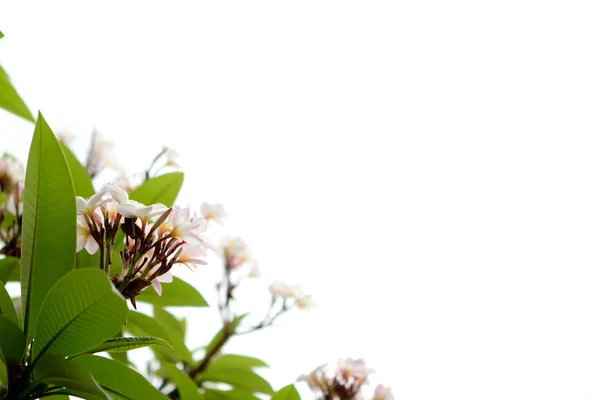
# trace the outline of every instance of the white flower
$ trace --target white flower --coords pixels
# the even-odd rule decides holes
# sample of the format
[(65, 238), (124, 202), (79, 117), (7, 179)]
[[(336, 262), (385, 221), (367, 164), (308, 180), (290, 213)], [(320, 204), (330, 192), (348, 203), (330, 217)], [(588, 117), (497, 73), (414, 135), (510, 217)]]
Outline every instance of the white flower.
[(117, 205), (116, 210), (122, 215), (127, 218), (131, 218), (146, 217), (150, 218), (150, 214), (151, 214), (153, 210), (153, 206), (146, 206), (140, 203), (133, 200), (128, 200), (128, 202), (124, 204), (122, 203)]
[(259, 266), (259, 264), (255, 261), (251, 263), (250, 268), (248, 275), (248, 277), (253, 278), (260, 278), (261, 276), (261, 272)]
[(169, 270), (166, 273), (153, 279), (151, 283), (157, 294), (160, 296), (162, 295), (162, 287), (161, 283), (170, 283), (173, 281), (173, 277)]
[(235, 268), (250, 260), (251, 258), (251, 252), (249, 247), (244, 240), (239, 237), (235, 237), (237, 238), (227, 240), (224, 246), (225, 254), (228, 264), (230, 268)]
[(274, 297), (290, 297), (292, 294), (292, 288), (288, 285), (280, 281), (274, 281), (269, 287), (270, 294)]
[(349, 381), (351, 379), (355, 381), (364, 382), (367, 380), (368, 375), (374, 372), (374, 370), (366, 368), (366, 365), (363, 359), (354, 360), (354, 359), (349, 358), (344, 360), (342, 359), (338, 361), (336, 375), (341, 379), (345, 381)]
[(180, 206), (174, 206), (172, 214), (172, 226), (170, 236), (183, 240), (188, 243), (195, 245), (200, 245), (214, 250), (216, 248), (209, 239), (201, 233), (206, 231), (207, 224), (207, 220), (196, 216), (191, 217), (189, 208), (182, 209)]
[(9, 156), (4, 157), (0, 158), (0, 181), (4, 181), (6, 180), (10, 182), (20, 181), (25, 179), (25, 172), (22, 166), (15, 160)]
[(97, 214), (95, 212), (97, 208), (111, 201), (108, 199), (103, 199), (104, 191), (101, 191), (91, 196), (89, 200), (87, 200), (80, 196), (76, 197), (77, 214), (81, 215), (85, 214), (92, 218), (97, 218)]
[(167, 159), (167, 166), (171, 166), (176, 167), (178, 166), (177, 159), (179, 158), (179, 154), (176, 150), (171, 148), (167, 148), (165, 151), (165, 155)]
[(118, 186), (115, 185), (111, 183), (110, 183), (106, 185), (106, 189), (110, 195), (113, 200), (120, 204), (127, 204), (129, 200), (129, 197), (127, 192)]
[(178, 258), (176, 262), (186, 265), (190, 270), (195, 271), (197, 269), (196, 265), (207, 265), (206, 261), (199, 258), (206, 256), (206, 252), (204, 248), (200, 246), (194, 246), (188, 243), (184, 243), (181, 247), (182, 251)]
[(89, 254), (95, 254), (99, 248), (98, 244), (92, 236), (89, 226), (86, 223), (82, 216), (79, 216), (77, 223), (77, 244), (76, 251), (78, 252), (85, 248)]
[(218, 203), (212, 204), (206, 203), (208, 202), (203, 202), (201, 205), (200, 211), (203, 217), (208, 220), (212, 220), (221, 224), (223, 224), (222, 219), (226, 217), (227, 215), (222, 204)]
[(374, 394), (373, 400), (393, 400), (393, 399), (390, 388), (386, 387), (381, 384), (379, 384), (376, 388)]
[(300, 309), (309, 309), (317, 307), (312, 298), (312, 296), (304, 294), (304, 293), (300, 286), (296, 285), (291, 288), (291, 295), (296, 301), (296, 303)]

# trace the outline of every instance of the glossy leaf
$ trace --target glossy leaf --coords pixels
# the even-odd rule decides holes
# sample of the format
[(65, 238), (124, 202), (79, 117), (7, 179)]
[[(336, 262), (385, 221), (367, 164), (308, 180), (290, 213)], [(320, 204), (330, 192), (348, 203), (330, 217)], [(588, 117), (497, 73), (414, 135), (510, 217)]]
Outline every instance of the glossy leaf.
[(8, 75), (4, 69), (0, 66), (0, 107), (10, 112), (31, 122), (35, 122), (33, 116), (23, 101), (14, 87)]
[(136, 371), (117, 361), (98, 356), (90, 355), (84, 355), (72, 361), (73, 363), (84, 367), (89, 370), (99, 385), (110, 394), (114, 394), (120, 397), (131, 400), (160, 400), (167, 399), (167, 396), (159, 391), (144, 377)]
[[(192, 355), (185, 345), (184, 341), (176, 332), (169, 328), (164, 326), (154, 319), (144, 314), (138, 312), (130, 311), (128, 316), (126, 329), (136, 335), (147, 335), (162, 338), (172, 345), (174, 349), (174, 353), (170, 351), (158, 348), (154, 350), (157, 355), (163, 355), (169, 361), (174, 361), (183, 360), (190, 364), (193, 364)], [(169, 358), (175, 356), (175, 359)]]
[(177, 387), (179, 395), (182, 400), (203, 400), (204, 396), (200, 393), (196, 384), (189, 376), (180, 370), (174, 365), (166, 363), (165, 362), (164, 366), (168, 371), (170, 376), (175, 383)]
[(205, 396), (206, 400), (261, 400), (255, 396), (250, 392), (244, 390), (238, 389), (225, 390), (205, 389)]
[(19, 326), (5, 316), (0, 316), (0, 355), (4, 363), (8, 366), (13, 366), (19, 364), (25, 352), (25, 337)]
[(19, 281), (19, 269), (20, 259), (13, 257), (7, 257), (0, 260), (0, 281), (4, 283), (11, 281)]
[(60, 145), (41, 114), (39, 114), (31, 144), (27, 166), (24, 193), (21, 269), (21, 292), (23, 303), (23, 312), (24, 330), (28, 341), (33, 338), (33, 333), (42, 303), (51, 288), (60, 278), (73, 269), (75, 262), (76, 230), (76, 216), (75, 195), (69, 170)]
[(197, 376), (196, 380), (200, 382), (220, 382), (229, 384), (236, 388), (246, 390), (253, 392), (268, 394), (272, 394), (273, 392), (271, 385), (263, 378), (249, 369), (239, 369), (227, 368), (223, 369), (217, 368), (213, 368), (210, 364), (205, 372)]
[(153, 345), (160, 345), (173, 350), (173, 347), (166, 341), (160, 338), (144, 336), (146, 337), (129, 337), (111, 338), (99, 345), (81, 354), (72, 356), (71, 359), (85, 354), (91, 354), (101, 352), (106, 352), (113, 353), (124, 352)]
[(14, 306), (13, 301), (4, 286), (0, 285), (0, 314), (6, 317), (13, 322), (16, 326), (20, 327), (21, 324)]
[(211, 364), (214, 368), (224, 369), (229, 368), (246, 368), (265, 367), (269, 366), (263, 361), (253, 357), (241, 355), (226, 354), (219, 357), (212, 361)]
[(125, 301), (100, 269), (85, 268), (72, 271), (58, 282), (51, 290), (42, 307), (35, 334), (33, 353), (34, 358), (45, 353), (59, 354), (65, 356), (69, 356), (89, 350), (102, 343), (119, 331), (124, 323), (127, 315), (127, 306)]
[(174, 172), (155, 177), (148, 180), (143, 183), (129, 194), (130, 199), (132, 199), (144, 204), (149, 205), (157, 203), (161, 203), (168, 207), (172, 207), (178, 195), (184, 180), (184, 174), (180, 172)]
[(173, 315), (167, 311), (159, 307), (155, 306), (153, 309), (154, 318), (160, 323), (178, 333), (181, 338), (185, 338), (185, 332), (182, 325), (180, 320), (179, 320)]
[(4, 37), (4, 35), (0, 30), (0, 39)]
[(271, 400), (301, 400), (300, 396), (297, 390), (293, 384), (284, 387), (278, 391), (274, 394)]
[(0, 362), (0, 382), (6, 389), (8, 386), (8, 378), (6, 365), (4, 363)]
[(39, 359), (35, 367), (34, 374), (37, 383), (50, 384), (66, 388), (67, 390), (72, 389), (74, 394), (77, 393), (83, 395), (87, 398), (101, 398), (110, 399), (95, 381), (90, 372), (84, 365), (79, 365), (73, 362), (66, 360), (61, 356), (53, 354), (47, 354)]
[(163, 307), (172, 306), (186, 306), (205, 307), (209, 305), (196, 288), (179, 278), (174, 277), (173, 282), (169, 283), (164, 283), (162, 286), (162, 295), (159, 297), (154, 289), (150, 287), (143, 291), (140, 295), (136, 297), (136, 301), (143, 302)]

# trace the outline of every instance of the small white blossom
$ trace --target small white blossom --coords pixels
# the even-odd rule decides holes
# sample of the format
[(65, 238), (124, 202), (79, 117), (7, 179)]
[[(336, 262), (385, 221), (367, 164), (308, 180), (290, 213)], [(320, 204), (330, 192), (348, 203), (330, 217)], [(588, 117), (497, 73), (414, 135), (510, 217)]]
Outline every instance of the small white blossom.
[(289, 297), (293, 295), (292, 289), (290, 286), (280, 281), (274, 281), (269, 287), (270, 294), (274, 297)]
[(300, 309), (309, 309), (317, 307), (312, 298), (312, 296), (304, 294), (304, 293), (300, 286), (296, 285), (291, 288), (291, 295), (296, 301), (296, 303)]
[(165, 151), (165, 155), (167, 159), (167, 165), (169, 166), (178, 167), (177, 159), (179, 158), (179, 154), (176, 150), (171, 148), (167, 148)]
[(248, 275), (248, 277), (253, 278), (260, 278), (261, 276), (261, 272), (259, 266), (259, 264), (255, 261), (251, 263)]
[(151, 283), (157, 294), (160, 296), (162, 295), (162, 287), (161, 283), (170, 283), (173, 281), (173, 277), (169, 270), (166, 273), (153, 279)]
[(373, 400), (393, 400), (393, 399), (390, 388), (386, 387), (381, 384), (379, 384), (376, 388), (374, 393)]
[(349, 381), (351, 380), (361, 382), (366, 382), (368, 375), (375, 371), (367, 368), (365, 363), (363, 359), (354, 360), (354, 359), (349, 358), (347, 359), (342, 359), (338, 361), (336, 374), (339, 379), (343, 379), (345, 381)]
[(222, 204), (218, 203), (212, 204), (205, 202), (204, 201), (201, 205), (200, 211), (203, 217), (208, 220), (212, 220), (221, 224), (223, 224), (222, 219), (226, 217), (227, 215)]
[(186, 265), (190, 270), (194, 271), (198, 270), (197, 269), (196, 265), (205, 265), (208, 263), (206, 261), (201, 259), (200, 257), (204, 257), (207, 255), (205, 249), (200, 246), (194, 246), (190, 244), (186, 243), (181, 246), (182, 251), (178, 258), (176, 262)]
[(97, 208), (111, 201), (108, 199), (103, 199), (104, 191), (96, 193), (87, 200), (80, 196), (77, 196), (76, 199), (77, 213), (80, 215), (86, 214), (91, 218), (97, 218), (96, 213)]
[(138, 202), (130, 200), (125, 204), (118, 204), (116, 208), (119, 213), (120, 214), (127, 218), (149, 217), (153, 210), (153, 206), (147, 206)]

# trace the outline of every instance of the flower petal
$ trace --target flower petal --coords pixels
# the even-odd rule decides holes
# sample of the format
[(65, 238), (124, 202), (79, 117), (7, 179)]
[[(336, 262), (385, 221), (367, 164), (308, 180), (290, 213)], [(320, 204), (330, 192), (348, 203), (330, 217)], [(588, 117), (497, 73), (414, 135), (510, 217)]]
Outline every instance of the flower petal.
[(158, 295), (161, 296), (162, 294), (162, 286), (159, 280), (158, 279), (154, 279), (153, 281), (152, 279), (152, 285)]

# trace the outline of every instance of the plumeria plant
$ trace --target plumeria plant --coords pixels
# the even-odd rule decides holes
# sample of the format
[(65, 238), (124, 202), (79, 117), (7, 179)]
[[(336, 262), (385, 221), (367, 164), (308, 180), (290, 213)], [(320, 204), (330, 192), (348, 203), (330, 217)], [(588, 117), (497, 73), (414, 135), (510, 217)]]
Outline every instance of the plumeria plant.
[[(293, 383), (277, 391), (259, 374), (266, 363), (252, 356), (225, 353), (224, 348), (235, 337), (256, 332), (273, 325), (280, 316), (294, 309), (311, 309), (314, 301), (298, 287), (276, 282), (263, 290), (271, 296), (270, 306), (265, 311), (251, 310), (255, 318), (247, 318), (248, 312), (240, 313), (239, 287), (247, 280), (260, 276), (260, 270), (246, 243), (239, 237), (213, 240), (206, 231), (211, 223), (223, 227), (223, 220), (227, 215), (221, 204), (202, 203), (197, 209), (175, 204), (185, 176), (178, 169), (175, 150), (165, 147), (151, 160), (147, 169), (134, 178), (125, 175), (97, 189), (94, 178), (115, 161), (106, 158), (111, 145), (95, 131), (86, 161), (81, 162), (69, 148), (64, 139), (58, 140), (40, 112), (35, 120), (17, 93), (4, 71), (0, 68), (0, 108), (36, 123), (26, 166), (8, 154), (0, 156), (0, 282), (0, 399), (66, 399), (72, 396), (89, 399), (184, 399), (301, 399)], [(204, 265), (221, 270), (221, 277), (215, 284), (221, 328), (202, 349), (191, 349), (186, 342), (187, 321), (174, 316), (165, 307), (208, 307), (207, 303), (196, 287), (177, 277), (177, 269), (186, 267), (193, 271)], [(323, 366), (297, 380), (297, 384), (311, 388), (318, 399), (358, 399), (363, 397), (369, 371), (362, 360), (343, 360), (333, 369)], [(149, 346), (154, 358), (142, 374), (128, 358), (127, 352)], [(390, 399), (389, 389), (378, 386), (371, 397), (376, 400)], [(10, 294), (5, 285), (9, 282), (20, 282), (20, 295)], [(152, 316), (137, 310), (140, 302), (153, 306)], [(210, 251), (216, 253), (221, 261), (219, 265), (207, 265)]]

